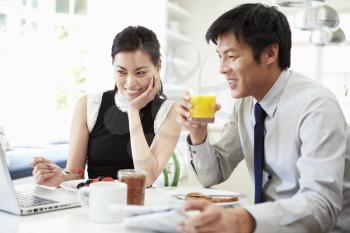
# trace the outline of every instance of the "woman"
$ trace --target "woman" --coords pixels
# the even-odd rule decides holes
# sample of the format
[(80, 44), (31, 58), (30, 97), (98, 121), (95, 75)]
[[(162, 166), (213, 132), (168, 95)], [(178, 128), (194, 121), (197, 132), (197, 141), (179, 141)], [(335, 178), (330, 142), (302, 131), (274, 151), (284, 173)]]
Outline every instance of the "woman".
[(130, 26), (117, 34), (113, 42), (111, 55), (114, 68), (115, 88), (102, 94), (84, 96), (77, 103), (72, 122), (69, 155), (65, 172), (43, 157), (37, 157), (32, 160), (33, 173), (37, 183), (57, 187), (63, 181), (83, 178), (82, 172), (76, 172), (77, 168), (83, 171), (86, 163), (89, 178), (94, 178), (100, 176), (110, 176), (116, 179), (119, 169), (135, 168), (146, 172), (146, 186), (150, 186), (155, 181), (166, 165), (177, 143), (181, 129), (176, 120), (175, 104), (165, 99), (162, 89), (159, 73), (161, 67), (160, 52), (160, 46), (157, 38), (153, 31), (141, 26), (134, 27)]

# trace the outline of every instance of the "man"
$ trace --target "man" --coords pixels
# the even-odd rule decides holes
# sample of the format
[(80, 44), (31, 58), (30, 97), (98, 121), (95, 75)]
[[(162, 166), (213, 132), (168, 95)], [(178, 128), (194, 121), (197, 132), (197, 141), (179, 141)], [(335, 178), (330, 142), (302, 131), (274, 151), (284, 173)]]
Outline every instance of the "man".
[(188, 202), (184, 207), (185, 210), (200, 210), (200, 215), (188, 219), (180, 229), (185, 232), (297, 232), (350, 232), (350, 167), (348, 145), (348, 127), (336, 98), (324, 87), (309, 79), (288, 69), (290, 65), (291, 35), (289, 24), (285, 16), (275, 8), (259, 4), (244, 4), (224, 13), (211, 25), (206, 34), (206, 40), (214, 42), (220, 61), (220, 71), (227, 80), (232, 96), (237, 99), (230, 120), (225, 126), (220, 139), (214, 144), (209, 143), (207, 125), (189, 122), (190, 97), (187, 92), (183, 96), (181, 105), (177, 110), (179, 123), (189, 131), (188, 142), (191, 155), (191, 162), (200, 182), (207, 187), (213, 186), (226, 180), (240, 161), (244, 158), (255, 186), (254, 205), (225, 209), (203, 201)]

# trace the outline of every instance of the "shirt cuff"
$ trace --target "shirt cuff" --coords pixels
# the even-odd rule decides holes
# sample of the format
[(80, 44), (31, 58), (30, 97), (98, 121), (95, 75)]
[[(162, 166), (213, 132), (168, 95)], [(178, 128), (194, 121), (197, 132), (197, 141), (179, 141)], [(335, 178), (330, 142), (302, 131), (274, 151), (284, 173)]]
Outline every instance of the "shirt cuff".
[(269, 203), (261, 203), (263, 204), (249, 205), (243, 206), (253, 217), (254, 218), (256, 223), (256, 227), (254, 233), (269, 233), (273, 232), (276, 228), (276, 224), (278, 224), (276, 218), (275, 220), (276, 216), (272, 211), (268, 211), (269, 207), (268, 208)]
[(215, 162), (214, 150), (211, 146), (209, 142), (208, 135), (206, 138), (204, 142), (204, 143), (196, 145), (190, 145), (190, 139), (188, 135), (187, 140), (187, 141), (192, 162), (194, 162), (192, 164), (198, 175), (198, 171), (203, 170), (205, 171), (209, 166)]

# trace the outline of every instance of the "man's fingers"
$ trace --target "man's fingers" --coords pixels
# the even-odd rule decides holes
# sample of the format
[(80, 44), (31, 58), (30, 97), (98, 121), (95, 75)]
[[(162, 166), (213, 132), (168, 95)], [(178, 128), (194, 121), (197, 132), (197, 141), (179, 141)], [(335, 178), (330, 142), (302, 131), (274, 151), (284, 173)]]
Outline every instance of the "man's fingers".
[(176, 108), (176, 109), (179, 114), (187, 119), (190, 115), (190, 114), (182, 105), (178, 105)]
[(198, 233), (214, 232), (218, 232), (222, 228), (221, 224), (222, 218), (222, 214), (223, 208), (220, 207), (206, 201), (194, 201), (190, 203), (186, 203), (189, 205), (185, 208), (192, 210), (198, 210), (202, 212), (196, 216), (188, 218), (185, 222), (185, 231), (190, 227), (195, 228)]
[(211, 219), (202, 225), (196, 226), (192, 226), (195, 227), (197, 233), (217, 232), (219, 232), (221, 227), (221, 225), (219, 223), (217, 218), (213, 218)]
[(185, 110), (180, 106), (181, 107), (177, 107), (177, 113), (178, 113), (176, 117), (176, 121), (182, 126), (191, 131), (191, 130), (195, 130), (200, 128), (202, 127), (206, 127), (206, 124), (204, 123), (193, 123), (188, 120), (189, 116), (190, 116), (189, 112)]
[(184, 115), (177, 114), (176, 119), (177, 123), (182, 126), (186, 128), (190, 127), (190, 123), (187, 121), (187, 117), (183, 116)]
[(218, 221), (220, 217), (220, 212), (217, 208), (219, 207), (213, 205), (213, 204), (208, 203), (210, 204), (204, 203), (206, 204), (200, 204), (199, 207), (201, 209), (196, 209), (201, 211), (202, 212), (198, 215), (190, 218), (185, 222), (193, 226), (198, 227), (202, 227), (209, 224), (214, 222), (218, 222)]
[(182, 100), (179, 101), (178, 108), (178, 112), (182, 113), (181, 114), (186, 116), (189, 117), (189, 111), (192, 107), (192, 105), (190, 101), (188, 100), (190, 100), (190, 96), (188, 91), (184, 91), (181, 97), (182, 97)]
[(189, 92), (190, 91), (184, 90), (181, 94), (181, 98), (188, 101), (190, 100), (191, 96)]
[(188, 121), (188, 118), (189, 116), (186, 111), (181, 113), (179, 111), (178, 113), (180, 114), (177, 114), (176, 119), (178, 123), (179, 124), (189, 130), (194, 129), (196, 129), (201, 126), (196, 123), (192, 123)]
[(179, 225), (177, 228), (178, 231), (184, 233), (197, 233), (196, 228), (193, 226), (186, 224), (188, 225)]
[(195, 229), (202, 228), (202, 231), (204, 231), (206, 225), (207, 227), (209, 223), (214, 223), (212, 222), (217, 221), (217, 217), (212, 213), (202, 213), (197, 216), (190, 218), (186, 221), (186, 225), (190, 225), (195, 227), (197, 228)]
[(190, 123), (191, 127), (196, 128), (196, 129), (201, 127), (205, 127), (208, 125), (205, 123), (200, 123), (192, 122), (194, 123)]
[(185, 100), (181, 100), (183, 101), (180, 101), (180, 106), (181, 106), (188, 111), (192, 108), (192, 106), (191, 102)]
[(187, 201), (184, 205), (183, 208), (185, 211), (194, 210), (204, 211), (210, 204), (210, 202), (203, 200), (189, 200), (191, 201)]
[(220, 104), (216, 104), (216, 111), (219, 111), (221, 109), (221, 105)]

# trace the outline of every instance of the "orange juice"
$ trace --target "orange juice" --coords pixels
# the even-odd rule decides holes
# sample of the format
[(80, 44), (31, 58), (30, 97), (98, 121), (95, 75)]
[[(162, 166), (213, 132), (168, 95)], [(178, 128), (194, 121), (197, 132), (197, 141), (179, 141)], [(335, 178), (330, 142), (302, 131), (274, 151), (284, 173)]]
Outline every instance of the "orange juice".
[(192, 105), (192, 109), (190, 111), (190, 122), (209, 123), (210, 123), (214, 122), (216, 109), (216, 96), (191, 96), (191, 97), (190, 101)]

